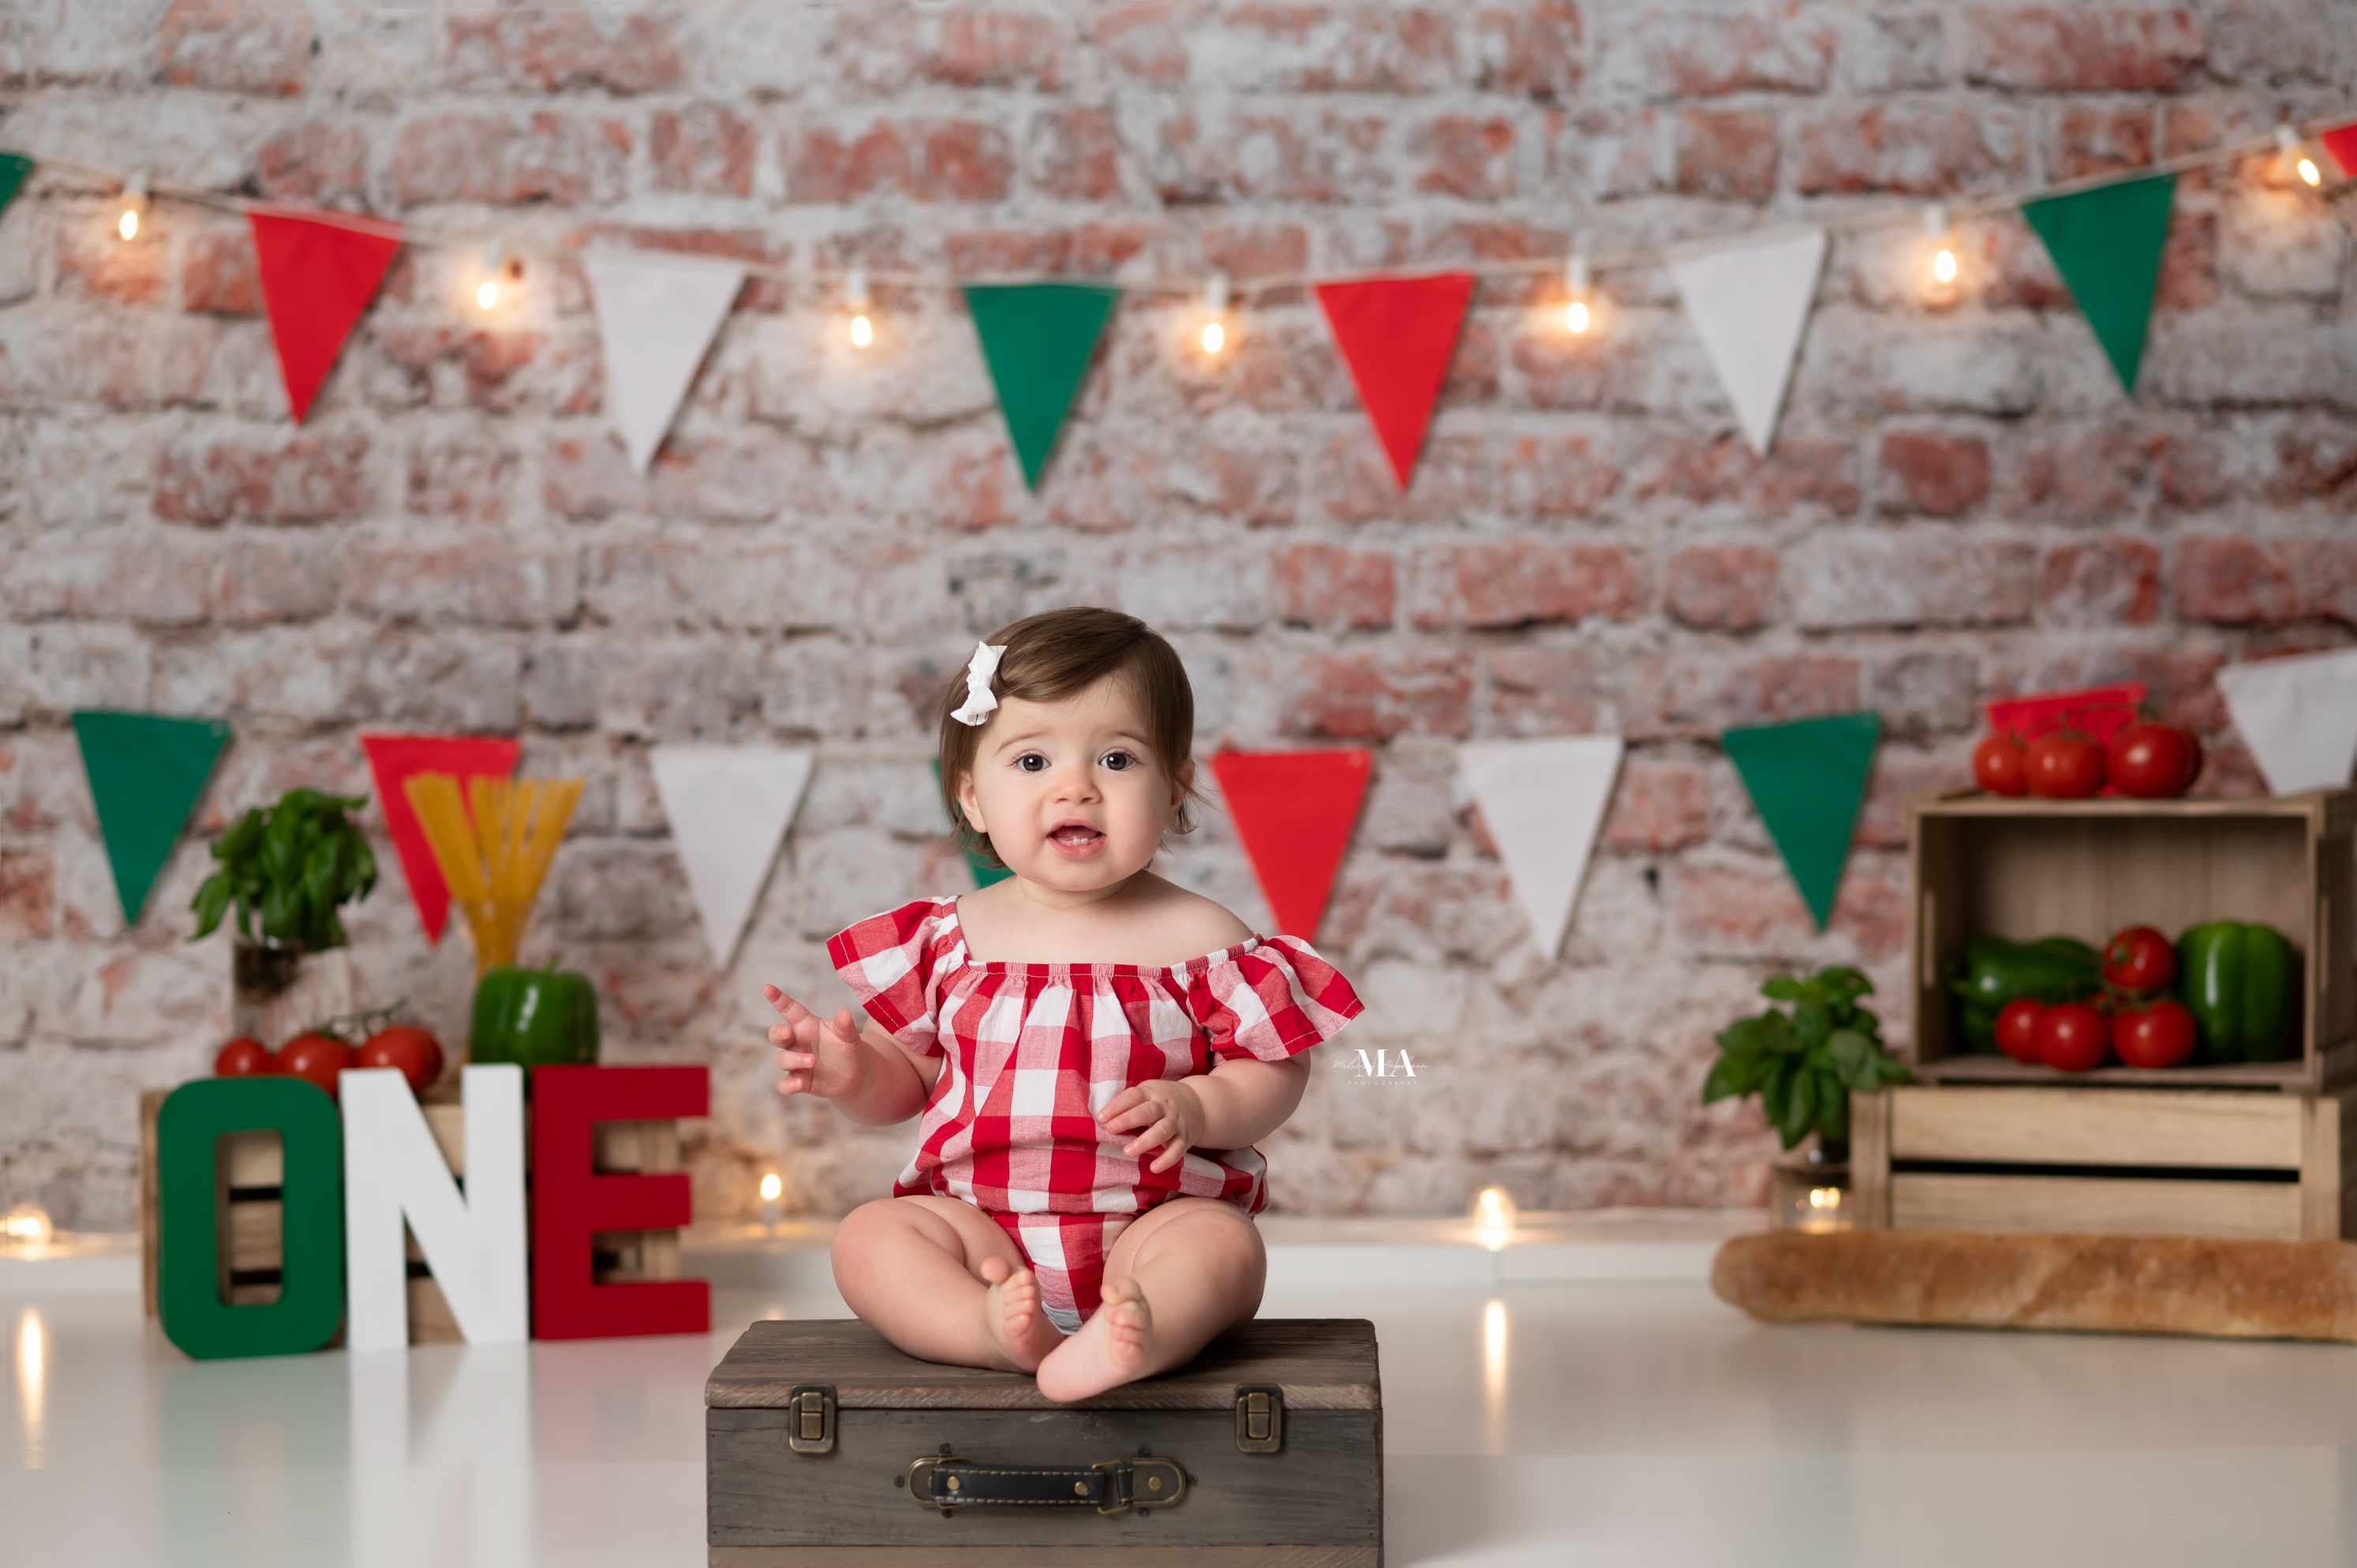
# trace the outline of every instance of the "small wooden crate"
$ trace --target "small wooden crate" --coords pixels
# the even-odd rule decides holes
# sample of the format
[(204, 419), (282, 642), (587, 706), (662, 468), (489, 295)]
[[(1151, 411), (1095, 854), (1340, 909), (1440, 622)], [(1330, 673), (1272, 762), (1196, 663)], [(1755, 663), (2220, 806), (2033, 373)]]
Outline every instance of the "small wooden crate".
[(1861, 1228), (2310, 1240), (2357, 1237), (2357, 1086), (2322, 1093), (2211, 1089), (1975, 1087), (1949, 1084), (1898, 1087), (1852, 1097), (1850, 1206)]
[[(260, 1132), (225, 1136), (217, 1161), (216, 1206), (226, 1243), (220, 1251), (221, 1299), (231, 1305), (264, 1305), (279, 1296), (282, 1257), (282, 1148), (276, 1133)], [(676, 1119), (595, 1122), (594, 1170), (599, 1174), (676, 1171), (683, 1165)], [(675, 1229), (597, 1234), (594, 1239), (591, 1273), (600, 1284), (680, 1278), (679, 1235)], [(157, 1213), (156, 1134), (158, 1113), (169, 1090), (144, 1090), (140, 1103), (140, 1223), (145, 1315), (157, 1316)], [(414, 1343), (459, 1339), (463, 1337), (414, 1236), (406, 1236), (409, 1338)], [(454, 1176), (464, 1176), (464, 1111), (456, 1082), (430, 1090), (420, 1106), (435, 1143)], [(532, 1148), (527, 1135), (523, 1149), (528, 1195)], [(340, 1328), (329, 1347), (344, 1343)]]
[[(2143, 800), (2106, 798), (2064, 801), (1967, 793), (1919, 799), (1909, 805), (1915, 1006), (1908, 1060), (1924, 1083), (2207, 1086), (2319, 1091), (2357, 1079), (2357, 897), (2352, 897), (2357, 795), (2342, 789), (2272, 799)], [(2115, 1067), (2076, 1075), (1986, 1052), (1968, 1053), (1955, 1035), (1955, 1003), (1945, 972), (1974, 935), (2022, 940), (2065, 934), (2098, 946), (2127, 925), (2151, 925), (2174, 939), (2190, 926), (2220, 918), (2266, 923), (2287, 936), (2303, 962), (2301, 1054), (2288, 1061), (2144, 1069)]]
[(740, 1337), (706, 1382), (708, 1562), (717, 1568), (899, 1568), (916, 1563), (970, 1568), (1381, 1568), (1383, 1522), (1382, 1407), (1373, 1324), (1364, 1319), (1265, 1319), (1236, 1325), (1180, 1369), (1064, 1405), (1044, 1398), (1029, 1376), (925, 1361), (903, 1354), (863, 1321), (757, 1321)]

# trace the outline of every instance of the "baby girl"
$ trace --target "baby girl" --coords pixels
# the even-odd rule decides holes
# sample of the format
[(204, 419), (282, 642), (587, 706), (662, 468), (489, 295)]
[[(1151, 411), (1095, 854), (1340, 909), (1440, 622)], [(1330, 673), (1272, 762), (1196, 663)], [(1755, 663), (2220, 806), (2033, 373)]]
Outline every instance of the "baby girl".
[(1047, 1398), (1070, 1402), (1186, 1363), (1213, 1337), (1258, 1310), (1266, 1261), (1253, 1217), (1266, 1205), (1265, 1162), (1254, 1144), (1287, 1121), (1308, 1084), (1308, 1050), (1363, 1010), (1348, 982), (1301, 938), (1255, 935), (1230, 911), (1146, 870), (1166, 831), (1190, 832), (1192, 691), (1167, 640), (1131, 616), (1073, 607), (1017, 620), (984, 643), (941, 703), (941, 790), (963, 843), (1012, 875), (976, 893), (920, 898), (857, 921), (828, 939), (829, 958), (873, 1022), (864, 1027), (848, 1006), (824, 1021), (772, 985), (783, 1094), (819, 1094), (860, 1123), (888, 1126), (921, 1113), (917, 1151), (888, 1197), (861, 1205), (843, 1219), (832, 1247), (835, 1280), (851, 1308), (907, 1354), (933, 1361), (1032, 1372)]

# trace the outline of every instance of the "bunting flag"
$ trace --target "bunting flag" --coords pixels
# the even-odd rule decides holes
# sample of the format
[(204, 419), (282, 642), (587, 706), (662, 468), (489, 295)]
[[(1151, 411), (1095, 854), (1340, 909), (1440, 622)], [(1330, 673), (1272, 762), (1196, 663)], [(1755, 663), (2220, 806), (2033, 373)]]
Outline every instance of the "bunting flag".
[(248, 214), (264, 301), (294, 420), (300, 424), (356, 321), (370, 304), (402, 242), (399, 227), (351, 218), (322, 222), (292, 210), (254, 209)]
[(460, 779), (462, 800), (467, 793), (464, 780), (476, 776), (507, 777), (513, 772), (521, 749), (517, 739), (498, 737), (450, 737), (414, 735), (362, 734), (360, 738), (369, 759), (387, 827), (429, 944), (437, 944), (447, 919), (450, 893), (403, 785), (411, 775), (423, 772), (451, 774)]
[[(977, 851), (962, 843), (962, 853), (977, 887), (986, 887), (1012, 875), (1011, 868), (1002, 865), (994, 865), (985, 860)], [(939, 760), (937, 757), (931, 764), (938, 789), (941, 772)]]
[(1211, 757), (1212, 769), (1280, 932), (1312, 941), (1367, 786), (1372, 755), (1362, 748), (1251, 753), (1222, 749)]
[(717, 970), (727, 969), (787, 829), (795, 814), (813, 769), (815, 749), (670, 744), (652, 748), (651, 764), (656, 785)]
[(1474, 281), (1469, 273), (1449, 273), (1413, 278), (1380, 278), (1317, 285), (1315, 291), (1334, 338), (1403, 491), (1406, 490), (1468, 307)]
[(743, 263), (718, 258), (606, 248), (588, 252), (582, 263), (589, 283), (601, 338), (608, 411), (637, 471), (647, 470), (746, 274)]
[(2357, 648), (2266, 660), (2222, 668), (2215, 678), (2233, 717), (2272, 792), (2280, 795), (2345, 786), (2357, 761)]
[(2170, 220), (2176, 176), (2172, 174), (2100, 186), (2085, 191), (2026, 202), (2020, 209), (2027, 223), (2037, 232), (2127, 392), (2133, 395)]
[(28, 177), (33, 166), (30, 160), (17, 154), (0, 152), (0, 213), (4, 213)]
[(2319, 133), (2319, 140), (2338, 165), (2344, 177), (2357, 177), (2357, 120), (2348, 124), (2326, 129)]
[(223, 722), (99, 710), (74, 711), (71, 720), (126, 927), (136, 927), (152, 886), (170, 855), (231, 731)]
[(1808, 228), (1674, 259), (1669, 265), (1684, 306), (1749, 443), (1762, 456), (1769, 451), (1813, 299), (1826, 246), (1824, 231)]
[(963, 292), (1027, 485), (1034, 490), (1108, 321), (1120, 291), (1105, 285), (1047, 283), (1031, 285), (966, 285)]
[(1555, 958), (1569, 924), (1592, 845), (1610, 797), (1624, 746), (1619, 736), (1592, 736), (1469, 743), (1459, 746), (1459, 776), (1476, 805), (1507, 869), (1514, 896), (1530, 923), (1534, 942), (1546, 959)]
[(1727, 730), (1720, 739), (1812, 914), (1818, 930), (1824, 930), (1830, 918), (1870, 771), (1879, 731), (1878, 715), (1865, 712)]

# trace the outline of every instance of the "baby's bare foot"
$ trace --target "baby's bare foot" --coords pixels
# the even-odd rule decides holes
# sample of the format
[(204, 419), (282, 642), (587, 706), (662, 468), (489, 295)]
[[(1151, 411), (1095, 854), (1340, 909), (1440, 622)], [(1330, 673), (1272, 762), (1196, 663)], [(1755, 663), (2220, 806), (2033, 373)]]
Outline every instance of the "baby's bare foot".
[(1105, 1282), (1098, 1310), (1049, 1355), (1038, 1369), (1037, 1384), (1044, 1396), (1059, 1402), (1081, 1400), (1140, 1377), (1155, 1341), (1150, 1307), (1134, 1276)]
[(1006, 1370), (1034, 1372), (1063, 1337), (1041, 1310), (1037, 1277), (1031, 1270), (1012, 1268), (1003, 1258), (985, 1258), (979, 1268), (989, 1287), (985, 1296), (984, 1323), (987, 1341)]

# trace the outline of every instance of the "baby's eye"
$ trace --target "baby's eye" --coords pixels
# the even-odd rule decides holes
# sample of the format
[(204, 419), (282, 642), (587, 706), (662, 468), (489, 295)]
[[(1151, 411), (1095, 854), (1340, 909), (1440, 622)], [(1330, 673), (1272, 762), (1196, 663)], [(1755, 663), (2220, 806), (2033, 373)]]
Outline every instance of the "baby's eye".
[(1037, 752), (1026, 752), (1014, 759), (1015, 765), (1019, 770), (1035, 773), (1039, 770), (1023, 766), (1029, 761), (1039, 760), (1045, 764), (1046, 758)]
[(1134, 755), (1125, 750), (1117, 748), (1106, 754), (1106, 759), (1109, 764), (1114, 757), (1126, 759), (1122, 765), (1112, 768), (1114, 771), (1125, 771), (1136, 765), (1137, 761)]

